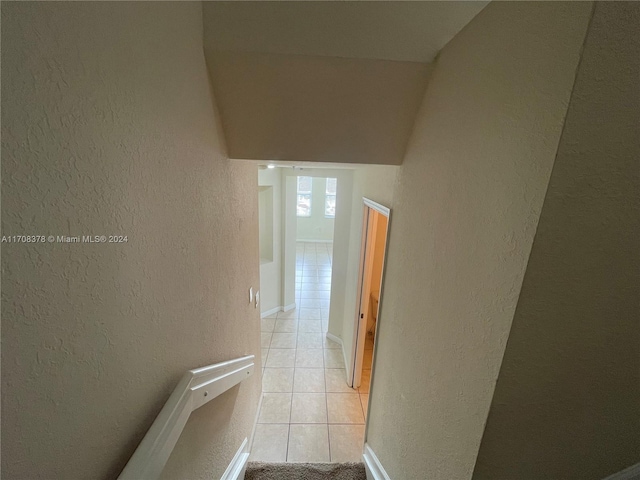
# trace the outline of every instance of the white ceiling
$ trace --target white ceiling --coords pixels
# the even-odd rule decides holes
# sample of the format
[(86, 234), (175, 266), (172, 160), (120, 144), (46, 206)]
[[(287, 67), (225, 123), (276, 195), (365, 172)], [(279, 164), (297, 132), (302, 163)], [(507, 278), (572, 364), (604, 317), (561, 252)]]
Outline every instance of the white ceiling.
[(379, 2), (336, 2), (332, 1), (310, 2), (305, 1), (245, 2), (204, 2), (205, 24), (212, 41), (218, 50), (287, 54), (310, 55), (419, 62), (431, 62), (444, 45), (487, 5), (488, 1), (428, 1), (406, 2), (385, 1)]

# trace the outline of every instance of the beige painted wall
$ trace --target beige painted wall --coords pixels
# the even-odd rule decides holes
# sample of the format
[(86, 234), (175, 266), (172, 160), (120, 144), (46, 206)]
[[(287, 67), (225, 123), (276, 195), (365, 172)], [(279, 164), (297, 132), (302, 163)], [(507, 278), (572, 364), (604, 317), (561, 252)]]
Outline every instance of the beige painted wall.
[(587, 38), (563, 132), (530, 257), (474, 473), (477, 479), (515, 478), (522, 479), (601, 479), (640, 461), (640, 250), (637, 243), (640, 236), (640, 141), (638, 135), (640, 123), (640, 92), (638, 81), (640, 70), (640, 4), (631, 2), (597, 3)]
[(391, 478), (459, 480), (471, 477), (514, 312), (556, 151), (591, 10), (591, 3), (529, 2), (492, 2), (444, 48), (434, 68), (401, 171), (394, 199), (382, 311), (380, 317), (367, 439)]
[(272, 257), (270, 261), (261, 259), (260, 270), (260, 312), (266, 312), (275, 308), (284, 306), (283, 291), (283, 216), (284, 212), (283, 197), (283, 181), (281, 169), (276, 169), (264, 169), (258, 171), (258, 188), (271, 187), (270, 194), (273, 202), (271, 211), (265, 214), (270, 215), (273, 227), (271, 233)]
[(312, 180), (312, 192), (311, 215), (308, 217), (297, 217), (297, 240), (306, 241), (314, 241), (333, 242), (335, 218), (325, 216), (326, 178), (320, 177), (314, 177)]
[[(2, 478), (21, 479), (116, 478), (185, 370), (259, 351), (259, 312), (247, 304), (246, 291), (259, 283), (256, 166), (227, 161), (216, 123), (202, 48), (201, 6), (196, 3), (46, 3), (2, 3), (2, 234), (83, 235), (121, 234), (129, 236), (125, 244), (2, 244)], [(165, 471), (165, 478), (218, 478), (245, 437), (251, 434), (261, 383), (257, 374), (196, 412), (188, 424)]]
[(215, 46), (207, 45), (206, 52), (210, 70), (214, 73), (213, 83), (231, 158), (243, 159), (385, 164), (401, 164), (418, 106), (426, 85), (430, 66), (424, 63), (388, 61), (300, 55), (284, 55), (248, 52), (224, 52), (215, 50)]
[[(350, 217), (346, 229), (348, 240), (347, 247), (339, 258), (334, 250), (333, 271), (332, 279), (335, 283), (336, 275), (343, 280), (344, 288), (336, 293), (332, 287), (332, 294), (330, 312), (329, 332), (342, 339), (348, 377), (353, 373), (353, 358), (352, 354), (358, 303), (357, 293), (358, 289), (358, 274), (361, 250), (363, 211), (363, 196), (390, 208), (394, 207), (394, 189), (400, 168), (395, 166), (367, 166), (356, 168), (353, 172), (353, 180), (352, 189), (350, 193), (351, 201)], [(336, 224), (336, 239), (339, 231)]]

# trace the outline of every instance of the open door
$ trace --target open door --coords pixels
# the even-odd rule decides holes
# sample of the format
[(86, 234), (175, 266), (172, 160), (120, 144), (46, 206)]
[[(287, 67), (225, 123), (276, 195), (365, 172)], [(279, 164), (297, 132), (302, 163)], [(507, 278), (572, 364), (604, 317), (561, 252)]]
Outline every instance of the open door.
[(358, 388), (361, 394), (368, 394), (374, 366), (373, 359), (377, 337), (378, 325), (380, 321), (380, 307), (383, 295), (382, 289), (389, 225), (390, 209), (368, 199), (364, 198), (362, 236), (360, 261), (358, 295), (359, 300), (356, 315), (353, 349), (353, 371), (352, 384), (354, 388)]

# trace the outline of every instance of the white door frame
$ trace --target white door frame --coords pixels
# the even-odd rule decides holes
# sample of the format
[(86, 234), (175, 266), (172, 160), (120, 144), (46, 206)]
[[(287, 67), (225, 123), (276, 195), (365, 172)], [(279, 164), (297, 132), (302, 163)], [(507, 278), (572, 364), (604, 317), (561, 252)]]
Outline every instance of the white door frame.
[[(360, 262), (358, 273), (358, 282), (356, 308), (354, 320), (354, 333), (351, 352), (352, 368), (350, 383), (355, 389), (361, 382), (362, 366), (369, 306), (369, 300), (363, 298), (363, 293), (369, 290), (369, 284), (372, 267), (373, 249), (369, 247), (375, 239), (376, 227), (369, 222), (370, 210), (374, 210), (387, 218), (387, 225), (381, 277), (381, 286), (379, 294), (378, 313), (376, 324), (379, 325), (381, 308), (383, 300), (383, 291), (382, 284), (384, 280), (386, 257), (388, 244), (391, 210), (384, 206), (363, 196), (362, 240), (361, 238)], [(377, 340), (374, 344), (370, 389), (373, 382), (375, 359), (375, 350), (377, 350)]]

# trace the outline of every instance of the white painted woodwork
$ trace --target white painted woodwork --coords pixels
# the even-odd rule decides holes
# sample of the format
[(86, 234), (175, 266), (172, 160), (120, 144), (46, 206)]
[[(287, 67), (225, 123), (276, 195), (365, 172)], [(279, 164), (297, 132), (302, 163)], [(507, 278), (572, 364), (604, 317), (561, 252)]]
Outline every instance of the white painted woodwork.
[(248, 446), (249, 443), (246, 437), (229, 465), (219, 480), (239, 480), (244, 479), (247, 464), (250, 454)]
[(253, 374), (255, 367), (255, 355), (246, 356), (196, 369), (190, 370), (183, 376), (131, 458), (118, 478), (124, 480), (155, 479), (159, 477), (191, 413), (195, 410), (223, 393)]
[(378, 458), (373, 451), (369, 445), (365, 443), (363, 457), (363, 459), (365, 466), (367, 480), (390, 480), (390, 478), (383, 467)]

